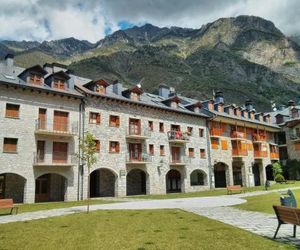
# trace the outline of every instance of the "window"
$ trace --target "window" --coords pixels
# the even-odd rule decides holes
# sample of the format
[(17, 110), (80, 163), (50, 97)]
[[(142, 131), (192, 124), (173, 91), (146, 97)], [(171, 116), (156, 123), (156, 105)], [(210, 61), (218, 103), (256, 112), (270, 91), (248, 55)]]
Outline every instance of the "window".
[(164, 123), (160, 122), (159, 125), (159, 132), (164, 132)]
[(189, 157), (194, 157), (194, 148), (189, 148), (188, 151)]
[(17, 152), (17, 148), (18, 140), (17, 138), (4, 138), (3, 148), (3, 152), (11, 153), (15, 153)]
[(160, 145), (160, 156), (164, 156), (165, 154), (165, 152), (164, 145)]
[(96, 85), (96, 92), (97, 92), (101, 94), (105, 94), (106, 92), (106, 88), (102, 85)]
[(63, 89), (64, 91), (65, 87), (65, 80), (62, 79), (54, 78), (53, 83), (53, 87), (59, 89)]
[(191, 173), (190, 178), (191, 186), (194, 186), (205, 185), (205, 174), (200, 170), (195, 170)]
[(228, 150), (228, 142), (225, 140), (221, 140), (221, 146), (222, 150)]
[(149, 153), (150, 155), (154, 155), (154, 145), (153, 144), (149, 144)]
[(112, 127), (119, 127), (120, 125), (120, 120), (119, 116), (111, 115), (110, 114), (110, 118), (109, 125)]
[(109, 152), (112, 153), (119, 153), (120, 151), (120, 143), (116, 141), (110, 141), (109, 146)]
[(101, 117), (100, 113), (90, 112), (89, 119), (89, 123), (91, 124), (95, 124), (99, 125), (101, 121)]
[(219, 147), (219, 142), (218, 138), (211, 138), (211, 143), (212, 149), (218, 149)]
[(193, 131), (193, 127), (187, 127), (187, 131), (188, 135), (192, 135)]
[(100, 153), (100, 141), (99, 140), (95, 140), (95, 145), (97, 154), (99, 151)]
[(19, 118), (19, 113), (20, 105), (12, 104), (7, 103), (6, 106), (6, 110), (5, 117), (10, 118)]
[(204, 129), (200, 128), (199, 129), (199, 137), (204, 137)]
[(200, 158), (205, 159), (206, 157), (205, 149), (200, 149)]
[(148, 127), (150, 131), (153, 131), (154, 130), (153, 121), (148, 121)]
[(42, 81), (42, 76), (37, 74), (31, 73), (30, 72), (29, 79), (29, 83), (39, 85), (41, 85)]

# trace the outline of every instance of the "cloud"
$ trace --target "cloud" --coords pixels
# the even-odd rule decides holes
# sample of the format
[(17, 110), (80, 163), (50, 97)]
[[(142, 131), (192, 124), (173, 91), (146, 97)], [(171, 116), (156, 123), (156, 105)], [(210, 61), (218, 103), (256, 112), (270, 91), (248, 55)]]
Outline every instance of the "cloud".
[(232, 0), (230, 1), (218, 0), (142, 0), (43, 0), (0, 0), (0, 21), (1, 25), (0, 34), (0, 39), (23, 40), (46, 40), (59, 39), (73, 36), (78, 39), (88, 40), (94, 42), (104, 37), (107, 32), (112, 32), (123, 27), (125, 23), (138, 25), (146, 23), (151, 23), (158, 26), (179, 26), (184, 27), (199, 28), (204, 24), (211, 22), (221, 17), (226, 17), (242, 15), (253, 15), (260, 16), (274, 22), (277, 27), (287, 34), (300, 33), (300, 19), (297, 14), (300, 13), (300, 1), (296, 0)]

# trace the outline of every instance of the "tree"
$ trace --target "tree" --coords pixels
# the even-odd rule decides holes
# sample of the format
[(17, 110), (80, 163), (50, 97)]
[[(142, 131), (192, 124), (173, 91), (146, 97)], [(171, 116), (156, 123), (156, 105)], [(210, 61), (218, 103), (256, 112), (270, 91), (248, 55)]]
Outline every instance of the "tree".
[(87, 200), (87, 213), (89, 213), (90, 201), (90, 171), (92, 166), (97, 162), (96, 151), (96, 144), (94, 135), (89, 132), (87, 132), (84, 137), (80, 142), (80, 147), (81, 153), (82, 154), (78, 155), (81, 160), (84, 164), (86, 164), (88, 171)]
[(274, 178), (275, 178), (277, 174), (282, 174), (283, 172), (282, 167), (279, 162), (276, 162), (272, 164), (273, 174)]
[(291, 160), (288, 160), (286, 165), (287, 171), (289, 175), (289, 178), (292, 179), (297, 179), (298, 174), (300, 169), (300, 161), (298, 161), (295, 159)]

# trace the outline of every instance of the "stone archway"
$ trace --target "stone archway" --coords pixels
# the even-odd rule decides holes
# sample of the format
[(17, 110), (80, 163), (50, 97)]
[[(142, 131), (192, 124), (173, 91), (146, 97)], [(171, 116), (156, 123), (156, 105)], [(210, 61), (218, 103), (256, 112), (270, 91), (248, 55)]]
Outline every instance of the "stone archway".
[(199, 169), (197, 169), (193, 171), (192, 172), (190, 175), (190, 185), (193, 186), (203, 186), (207, 185), (207, 176), (205, 172)]
[(90, 197), (114, 197), (116, 192), (116, 184), (117, 178), (113, 171), (105, 168), (99, 168), (101, 169), (94, 170), (90, 175)]
[(64, 201), (65, 199), (67, 184), (67, 178), (59, 174), (53, 173), (47, 173), (49, 174), (44, 174), (35, 179), (35, 202), (43, 202), (60, 201)]
[(3, 173), (1, 174), (0, 175), (0, 199), (3, 198), (12, 198), (15, 204), (16, 203), (23, 203), (24, 201), (24, 194), (25, 190), (26, 180), (25, 178), (17, 174), (11, 173)]
[(133, 195), (142, 195), (146, 194), (147, 176), (145, 172), (143, 170), (139, 169), (132, 169), (132, 170), (128, 172), (126, 179), (126, 186), (127, 194), (128, 196)]
[(225, 163), (221, 162), (217, 162), (214, 166), (214, 171), (215, 187), (218, 188), (223, 188), (227, 186), (229, 182), (228, 181), (228, 167)]
[(169, 193), (177, 193), (182, 191), (181, 186), (182, 181), (181, 180), (181, 174), (178, 170), (172, 169), (171, 170), (170, 169), (166, 175), (166, 192)]

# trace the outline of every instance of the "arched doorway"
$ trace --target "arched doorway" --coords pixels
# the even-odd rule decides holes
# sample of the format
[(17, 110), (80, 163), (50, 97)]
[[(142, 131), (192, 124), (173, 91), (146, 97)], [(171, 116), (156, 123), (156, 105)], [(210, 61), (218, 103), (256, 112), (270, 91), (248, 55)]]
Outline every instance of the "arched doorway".
[(126, 181), (127, 195), (141, 195), (146, 194), (146, 174), (143, 170), (137, 169), (133, 169), (127, 174)]
[(167, 173), (166, 178), (166, 192), (168, 193), (172, 193), (181, 192), (181, 175), (179, 171), (177, 170), (172, 169)]
[(202, 171), (198, 169), (199, 170), (194, 170), (190, 175), (190, 185), (193, 186), (202, 186), (207, 185), (207, 178), (206, 174)]
[(218, 188), (222, 188), (227, 186), (226, 175), (226, 171), (228, 171), (228, 167), (225, 163), (221, 162), (219, 162), (214, 165), (214, 171), (215, 187)]
[(35, 202), (41, 202), (60, 201), (64, 201), (65, 199), (66, 190), (67, 186), (67, 179), (64, 177), (58, 174), (48, 173), (50, 174), (45, 174), (37, 178), (35, 182)]
[(17, 174), (11, 173), (2, 173), (4, 174), (0, 174), (0, 199), (5, 198), (12, 198), (15, 204), (16, 203), (23, 203), (24, 201), (24, 192), (25, 188), (26, 180), (25, 178)]
[(273, 172), (273, 168), (271, 164), (270, 164), (266, 166), (266, 176), (267, 180), (272, 181), (274, 180)]
[(116, 176), (115, 175), (111, 170), (103, 168), (93, 171), (90, 175), (90, 196), (93, 197), (114, 197), (115, 195)]

